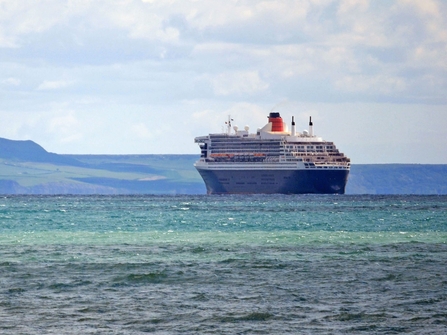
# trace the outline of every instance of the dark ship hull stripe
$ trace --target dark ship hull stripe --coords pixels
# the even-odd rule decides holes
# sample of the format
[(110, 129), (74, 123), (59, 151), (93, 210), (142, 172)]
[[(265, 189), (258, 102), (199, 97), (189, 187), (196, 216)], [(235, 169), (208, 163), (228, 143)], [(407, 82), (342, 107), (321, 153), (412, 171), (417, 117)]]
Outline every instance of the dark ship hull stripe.
[(349, 170), (313, 170), (309, 169), (295, 170), (213, 170), (197, 169), (205, 182), (208, 194), (248, 194), (257, 193), (272, 194), (276, 193), (285, 194), (344, 194), (349, 172)]

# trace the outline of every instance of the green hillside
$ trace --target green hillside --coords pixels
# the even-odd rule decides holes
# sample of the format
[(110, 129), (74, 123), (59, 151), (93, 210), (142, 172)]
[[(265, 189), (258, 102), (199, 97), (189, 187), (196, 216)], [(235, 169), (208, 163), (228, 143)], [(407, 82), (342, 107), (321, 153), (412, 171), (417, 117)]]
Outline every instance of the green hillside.
[(363, 165), (352, 165), (346, 192), (349, 194), (447, 194), (447, 165), (400, 164), (367, 164)]
[(192, 165), (198, 156), (192, 155), (60, 155), (48, 152), (37, 144), (31, 141), (14, 141), (6, 139), (0, 139), (0, 193), (5, 194), (128, 194), (139, 193), (152, 194), (163, 193), (172, 194), (205, 193), (205, 188), (198, 174)]
[(130, 156), (79, 156), (80, 166), (64, 165), (42, 162), (32, 162), (0, 158), (0, 193), (5, 194), (103, 194), (155, 193), (204, 193), (205, 189), (200, 177), (191, 164), (197, 159), (194, 155), (180, 158), (149, 155), (145, 156)]

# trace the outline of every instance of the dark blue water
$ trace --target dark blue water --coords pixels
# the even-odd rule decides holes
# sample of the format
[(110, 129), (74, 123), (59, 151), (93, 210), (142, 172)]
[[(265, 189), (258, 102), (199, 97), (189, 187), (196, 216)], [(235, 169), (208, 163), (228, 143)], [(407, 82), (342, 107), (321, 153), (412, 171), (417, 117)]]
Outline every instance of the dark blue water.
[(434, 334), (447, 334), (447, 196), (312, 196), (15, 196), (0, 198), (0, 334), (196, 334)]

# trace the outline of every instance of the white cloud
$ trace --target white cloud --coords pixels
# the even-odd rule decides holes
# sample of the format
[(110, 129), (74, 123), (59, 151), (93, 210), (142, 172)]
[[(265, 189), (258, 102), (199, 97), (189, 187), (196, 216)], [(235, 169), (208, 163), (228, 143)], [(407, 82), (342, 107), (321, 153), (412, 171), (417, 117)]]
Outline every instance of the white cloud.
[(368, 93), (374, 95), (378, 93), (386, 94), (386, 95), (399, 93), (405, 90), (406, 86), (406, 82), (402, 78), (385, 75), (377, 75), (375, 76), (347, 76), (340, 79), (335, 82), (335, 87), (341, 91), (352, 92), (363, 92)]
[(37, 90), (55, 90), (67, 87), (68, 86), (72, 83), (71, 82), (60, 80), (62, 81), (48, 81), (44, 80), (37, 88)]
[(83, 138), (83, 135), (81, 130), (82, 126), (81, 122), (78, 120), (73, 111), (60, 111), (50, 116), (48, 123), (48, 129), (51, 134), (61, 143), (66, 143), (77, 142)]
[[(331, 103), (333, 110), (339, 111), (338, 104), (354, 100), (361, 104), (391, 102), (398, 104), (412, 103), (415, 110), (447, 105), (447, 4), (439, 0), (400, 0), (382, 1), (360, 0), (247, 0), (243, 1), (165, 0), (40, 0), (0, 1), (0, 73), (0, 113), (10, 115), (11, 125), (4, 124), (3, 133), (40, 140), (53, 151), (62, 153), (77, 152), (198, 153), (191, 138), (211, 131), (219, 131), (228, 114), (232, 115), (241, 127), (250, 122), (252, 128), (262, 126), (271, 107), (284, 100), (279, 111), (323, 115), (319, 109), (313, 105), (303, 111), (300, 106), (307, 103)], [(171, 124), (173, 119), (182, 124)]]
[(2, 81), (2, 83), (7, 85), (10, 86), (19, 86), (21, 84), (21, 80), (17, 78), (11, 78), (13, 77), (9, 78), (8, 78)]
[(364, 12), (368, 9), (369, 5), (369, 0), (345, 0), (340, 2), (338, 9), (338, 15), (353, 11), (358, 12)]
[(447, 70), (447, 57), (443, 57), (447, 55), (447, 46), (441, 49), (441, 48), (436, 49), (430, 48), (426, 46), (421, 46), (416, 48), (410, 56), (410, 60), (415, 67), (424, 68), (430, 68), (435, 67), (441, 70)]
[(421, 0), (398, 0), (398, 3), (409, 6), (413, 7), (416, 11), (425, 15), (436, 16), (434, 17), (439, 17), (440, 13), (440, 10), (437, 1), (429, 0), (419, 1)]
[(3, 38), (0, 38), (0, 42), (3, 47), (17, 47), (21, 45), (18, 41), (19, 37), (23, 35), (41, 33), (49, 29), (59, 22), (63, 21), (66, 15), (65, 10), (65, 4), (61, 1), (51, 0), (47, 1), (31, 0), (23, 1), (2, 1), (0, 12), (0, 31), (2, 31)]
[(0, 47), (5, 48), (17, 48), (18, 46), (15, 40), (9, 36), (3, 36), (5, 35), (4, 33), (0, 31)]
[(140, 139), (144, 139), (146, 140), (151, 139), (154, 135), (148, 128), (145, 123), (140, 123), (132, 125), (131, 129), (132, 133)]
[(234, 94), (239, 95), (252, 94), (264, 91), (268, 88), (268, 84), (261, 79), (258, 72), (254, 71), (249, 71), (243, 72), (222, 73), (211, 79), (214, 91), (216, 95), (225, 96)]

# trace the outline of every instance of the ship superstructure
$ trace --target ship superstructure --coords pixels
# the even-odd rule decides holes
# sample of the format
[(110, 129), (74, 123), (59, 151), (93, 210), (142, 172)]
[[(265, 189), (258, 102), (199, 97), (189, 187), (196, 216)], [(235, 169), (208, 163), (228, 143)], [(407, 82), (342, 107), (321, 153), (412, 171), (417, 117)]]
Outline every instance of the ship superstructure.
[(290, 194), (313, 193), (344, 193), (350, 168), (350, 159), (338, 150), (333, 142), (328, 142), (313, 134), (313, 125), (311, 117), (309, 123), (309, 128), (301, 133), (297, 132), (293, 116), (291, 124), (291, 131), (288, 131), (287, 126), (282, 119), (279, 112), (271, 112), (266, 125), (255, 133), (250, 133), (247, 125), (243, 130), (239, 130), (237, 126), (232, 127), (230, 116), (227, 123), (227, 133), (212, 134), (195, 138), (195, 142), (199, 144), (201, 151), (201, 158), (194, 164), (205, 182), (208, 194), (235, 193), (281, 193)]

